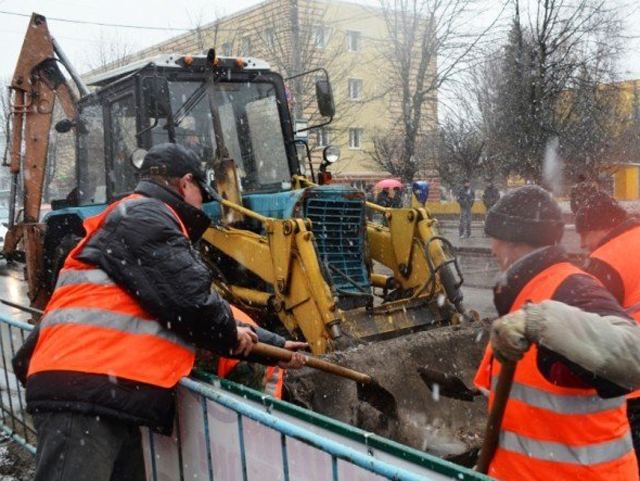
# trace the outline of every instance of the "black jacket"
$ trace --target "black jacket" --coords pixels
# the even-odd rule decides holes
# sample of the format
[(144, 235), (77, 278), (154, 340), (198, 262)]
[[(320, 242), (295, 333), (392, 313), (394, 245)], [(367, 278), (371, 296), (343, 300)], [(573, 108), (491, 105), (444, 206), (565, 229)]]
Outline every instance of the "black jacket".
[[(212, 276), (208, 268), (190, 242), (181, 232), (178, 221), (167, 205), (175, 211), (187, 228), (191, 241), (199, 239), (210, 223), (204, 212), (185, 203), (181, 197), (160, 185), (150, 181), (141, 181), (135, 189), (145, 198), (125, 201), (110, 214), (77, 257), (81, 261), (98, 266), (139, 301), (142, 307), (158, 319), (164, 326), (196, 346), (228, 355), (237, 343), (236, 324), (228, 304), (211, 289)], [(27, 410), (32, 413), (40, 411), (72, 411), (113, 417), (149, 427), (161, 432), (171, 432), (174, 408), (174, 391), (125, 379), (109, 379), (108, 376), (66, 371), (47, 371), (30, 376), (27, 382)], [(257, 329), (259, 340), (280, 346), (284, 345), (284, 339), (263, 329)], [(249, 360), (269, 361), (253, 358)]]
[(470, 188), (468, 190), (463, 186), (458, 189), (456, 196), (456, 199), (462, 209), (471, 209), (474, 203), (475, 199), (475, 194), (474, 190)]
[[(494, 302), (499, 315), (505, 315), (509, 312), (518, 295), (528, 282), (541, 272), (555, 264), (570, 261), (561, 247), (551, 246), (537, 250), (513, 264), (494, 288)], [(593, 387), (601, 397), (613, 397), (625, 394), (629, 391), (597, 376), (556, 353), (542, 346), (538, 346), (538, 354), (537, 365), (541, 372), (550, 382), (568, 387)], [(580, 308), (584, 311), (604, 315), (613, 315), (624, 318), (630, 318), (609, 292), (591, 277), (586, 274), (575, 274), (568, 277), (558, 287), (550, 299)]]

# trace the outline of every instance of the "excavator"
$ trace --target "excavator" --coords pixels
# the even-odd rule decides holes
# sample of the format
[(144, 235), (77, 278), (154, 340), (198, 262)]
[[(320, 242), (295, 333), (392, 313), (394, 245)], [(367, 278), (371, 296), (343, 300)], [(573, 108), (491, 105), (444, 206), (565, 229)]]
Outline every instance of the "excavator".
[[(145, 152), (156, 143), (177, 142), (197, 152), (219, 197), (203, 207), (212, 221), (198, 248), (216, 276), (213, 288), (264, 326), (307, 341), (314, 355), (336, 352), (339, 361), (350, 365), (349, 352), (360, 359), (364, 349), (380, 366), (376, 376), (385, 379), (404, 370), (415, 372), (416, 353), (446, 358), (445, 368), (461, 354), (460, 369), (471, 369), (479, 359), (482, 345), (457, 353), (454, 338), (475, 339), (477, 327), (466, 321), (476, 315), (465, 308), (461, 287), (463, 279), (450, 243), (437, 232), (437, 222), (426, 208), (386, 208), (366, 201), (362, 190), (331, 182), (330, 167), (340, 156), (335, 146), (325, 147), (319, 172), (314, 172), (311, 153), (292, 120), (285, 80), (260, 59), (218, 56), (214, 48), (203, 55), (163, 55), (141, 60), (92, 77), (87, 87), (48, 30), (46, 17), (33, 13), (11, 84), (12, 99), (9, 167), (12, 177), (9, 229), (3, 249), (6, 259), (24, 259), (29, 298), (33, 307), (42, 308), (50, 296), (66, 254), (84, 234), (83, 221), (133, 190)], [(76, 185), (65, 198), (51, 201), (52, 210), (40, 220), (49, 136), (57, 101), (65, 117), (54, 123), (57, 133), (75, 136)], [(323, 68), (300, 74), (313, 76), (319, 123), (306, 129), (327, 125), (336, 114), (329, 76)], [(429, 395), (423, 383), (406, 379), (401, 389), (409, 396), (418, 389)], [(444, 330), (446, 353), (429, 345), (439, 341), (432, 333)], [(361, 424), (353, 415), (336, 413), (336, 417)], [(368, 221), (367, 211), (375, 211), (382, 222)], [(360, 360), (354, 367), (373, 366), (368, 360)], [(389, 340), (401, 347), (383, 348)], [(401, 341), (416, 347), (405, 350)], [(304, 404), (314, 407), (308, 396)]]

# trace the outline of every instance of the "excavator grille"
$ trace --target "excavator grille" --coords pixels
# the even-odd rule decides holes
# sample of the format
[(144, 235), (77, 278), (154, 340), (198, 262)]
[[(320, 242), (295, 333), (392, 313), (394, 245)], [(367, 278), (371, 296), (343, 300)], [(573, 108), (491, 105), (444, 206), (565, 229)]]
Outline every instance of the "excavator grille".
[(339, 307), (346, 310), (367, 305), (371, 300), (371, 286), (365, 260), (365, 243), (364, 196), (362, 192), (346, 186), (323, 186), (307, 190), (305, 194), (305, 217), (311, 220), (319, 259), (325, 270), (325, 275), (331, 283), (339, 300)]

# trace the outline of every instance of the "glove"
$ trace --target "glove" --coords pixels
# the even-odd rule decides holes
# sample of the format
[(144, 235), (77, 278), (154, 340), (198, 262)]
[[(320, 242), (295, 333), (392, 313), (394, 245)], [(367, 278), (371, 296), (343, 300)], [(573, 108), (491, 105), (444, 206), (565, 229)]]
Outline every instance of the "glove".
[(491, 335), (490, 339), (493, 351), (497, 358), (501, 361), (508, 361), (515, 362), (521, 359), (530, 347), (531, 343), (525, 335), (526, 323), (526, 312), (522, 309), (502, 317), (493, 322), (491, 329)]

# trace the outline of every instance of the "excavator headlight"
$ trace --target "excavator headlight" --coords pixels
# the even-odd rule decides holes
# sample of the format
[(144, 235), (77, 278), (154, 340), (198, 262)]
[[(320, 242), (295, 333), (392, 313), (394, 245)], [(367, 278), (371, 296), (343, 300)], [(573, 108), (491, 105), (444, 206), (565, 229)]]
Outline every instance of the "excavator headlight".
[(133, 165), (135, 169), (139, 170), (142, 166), (144, 158), (147, 152), (147, 150), (140, 148), (138, 148), (131, 153), (130, 160), (131, 164)]
[(338, 146), (334, 145), (330, 145), (325, 147), (323, 151), (323, 159), (327, 164), (332, 164), (338, 161), (340, 157), (340, 150)]

